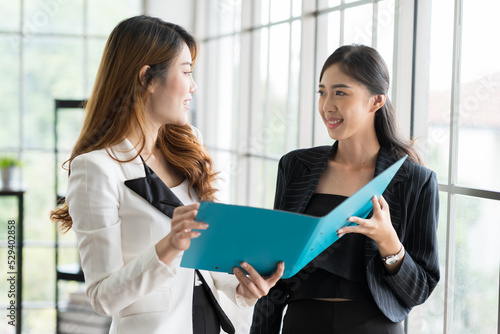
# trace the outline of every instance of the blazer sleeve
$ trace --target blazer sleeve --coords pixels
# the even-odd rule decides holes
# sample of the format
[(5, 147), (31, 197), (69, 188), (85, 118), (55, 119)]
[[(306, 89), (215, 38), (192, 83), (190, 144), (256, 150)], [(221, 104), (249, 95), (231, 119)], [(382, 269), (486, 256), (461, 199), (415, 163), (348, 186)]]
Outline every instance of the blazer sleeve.
[[(368, 264), (367, 278), (375, 300), (383, 312), (393, 321), (402, 321), (411, 308), (425, 302), (436, 286), (440, 278), (438, 255), (437, 233), (439, 210), (439, 194), (437, 178), (435, 172), (429, 172), (426, 179), (420, 175), (413, 175), (410, 187), (419, 191), (411, 191), (404, 189), (406, 193), (415, 193), (407, 199), (407, 219), (404, 236), (400, 236), (406, 251), (400, 270), (394, 275), (389, 275), (385, 270), (383, 263), (379, 257), (373, 258)], [(416, 171), (422, 173), (422, 168)]]
[(254, 306), (257, 301), (257, 298), (246, 298), (236, 293), (237, 286), (239, 285), (239, 281), (234, 275), (230, 275), (226, 273), (218, 272), (209, 272), (214, 281), (214, 285), (217, 290), (221, 291), (234, 303), (239, 307), (242, 308), (250, 307)]
[(117, 162), (107, 157), (92, 153), (78, 156), (71, 163), (71, 171), (68, 183), (67, 200), (69, 211), (73, 221), (73, 229), (76, 234), (81, 263), (85, 278), (87, 289), (87, 294), (95, 311), (104, 315), (111, 316), (149, 293), (166, 280), (176, 275), (175, 267), (166, 265), (158, 259), (154, 245), (150, 247), (135, 259), (125, 265), (122, 255), (121, 222), (119, 214), (120, 201), (119, 182), (113, 178), (113, 172), (117, 167)]

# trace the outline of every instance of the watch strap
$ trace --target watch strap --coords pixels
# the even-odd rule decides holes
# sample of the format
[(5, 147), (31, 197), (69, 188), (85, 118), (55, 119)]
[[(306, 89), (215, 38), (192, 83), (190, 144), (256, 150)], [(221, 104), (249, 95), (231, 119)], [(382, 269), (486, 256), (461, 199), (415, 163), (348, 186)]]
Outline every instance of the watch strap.
[(398, 253), (391, 255), (389, 255), (385, 257), (381, 257), (382, 261), (387, 264), (390, 265), (397, 263), (402, 257), (404, 252), (404, 246), (402, 245), (401, 244), (401, 248)]

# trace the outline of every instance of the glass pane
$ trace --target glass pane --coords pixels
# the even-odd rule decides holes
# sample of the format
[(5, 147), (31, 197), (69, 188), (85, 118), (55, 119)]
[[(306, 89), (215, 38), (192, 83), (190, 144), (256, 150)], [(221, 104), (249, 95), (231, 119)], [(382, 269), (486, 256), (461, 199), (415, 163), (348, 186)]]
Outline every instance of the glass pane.
[(263, 201), (263, 207), (265, 208), (272, 209), (274, 205), (275, 194), (278, 169), (278, 165), (279, 161), (275, 160), (266, 159), (265, 164), (265, 168), (266, 178), (264, 183), (265, 185), (265, 191)]
[[(324, 15), (318, 16), (317, 42), (316, 63), (316, 79), (315, 86), (311, 88), (316, 92), (318, 90), (319, 78), (323, 65), (326, 60), (340, 45), (340, 11), (335, 11)], [(329, 136), (324, 124), (318, 113), (318, 94), (315, 93), (315, 98), (314, 109), (311, 111), (311, 115), (314, 119), (314, 139), (313, 144), (314, 146), (325, 145), (330, 145), (334, 142)]]
[(269, 23), (269, 15), (270, 17), (269, 9), (270, 3), (268, 2), (273, 0), (261, 0), (260, 3), (260, 24), (265, 25)]
[(430, 53), (429, 72), (429, 94), (428, 137), (423, 140), (417, 139), (416, 144), (423, 155), (424, 160), (429, 167), (437, 173), (439, 183), (448, 183), (450, 124), (451, 95), (453, 44), (454, 0), (444, 0), (442, 1), (433, 1), (431, 23), (432, 28)]
[(76, 108), (77, 109), (59, 109), (58, 114), (58, 124), (57, 128), (58, 138), (58, 158), (57, 163), (58, 185), (57, 194), (64, 196), (66, 192), (68, 176), (67, 165), (62, 165), (71, 157), (71, 152), (77, 139), (80, 134), (83, 123), (84, 114), (84, 110)]
[(265, 152), (269, 154), (280, 155), (284, 154), (286, 150), (286, 145), (287, 113), (287, 105), (290, 68), (289, 67), (290, 41), (290, 25), (287, 23), (270, 27), (269, 58), (269, 72), (267, 98), (267, 106), (266, 113), (261, 126), (261, 130), (264, 148)]
[(8, 80), (0, 80), (0, 115), (1, 122), (0, 123), (0, 149), (18, 149), (20, 145), (20, 133), (19, 129), (20, 121), (20, 94), (19, 90), (20, 74), (20, 41), (18, 36), (14, 35), (0, 35), (0, 78), (8, 78)]
[(23, 34), (30, 34), (53, 33), (60, 34), (83, 34), (83, 0), (61, 1), (24, 0), (24, 11)]
[[(7, 307), (3, 307), (3, 305), (7, 305), (10, 301), (7, 297), (7, 293), (2, 293), (2, 296), (0, 296), (0, 302), (2, 306), (0, 309), (0, 317), (4, 320), (0, 322), (0, 333), (11, 334), (16, 334), (16, 327), (9, 323), (10, 321), (14, 321), (14, 317), (16, 318), (15, 321), (17, 321), (17, 316), (13, 311), (7, 309)], [(5, 292), (3, 291), (7, 291), (7, 282), (0, 282), (0, 291)], [(6, 253), (4, 253), (4, 250), (0, 248), (0, 254), (2, 257), (2, 259), (7, 258), (2, 256)], [(13, 323), (16, 324), (16, 322)]]
[(211, 155), (214, 161), (215, 169), (221, 173), (218, 176), (217, 189), (218, 187), (219, 191), (216, 195), (217, 196), (217, 200), (223, 203), (231, 203), (231, 195), (233, 182), (237, 180), (238, 167), (237, 163), (236, 156), (230, 153), (225, 151), (215, 150), (211, 150)]
[(290, 16), (291, 12), (291, 0), (271, 0), (271, 10), (270, 21), (273, 22), (278, 22), (283, 20), (287, 20)]
[(373, 4), (368, 4), (346, 9), (345, 12), (344, 44), (348, 44), (357, 43), (372, 46), (372, 38), (373, 16)]
[(417, 138), (416, 144), (419, 149), (426, 164), (437, 173), (439, 182), (448, 182), (449, 138), (451, 99), (451, 93), (453, 45), (453, 15), (454, 1), (446, 0), (432, 3), (432, 27), (429, 70), (429, 112), (428, 116), (422, 116), (422, 122), (428, 121), (427, 138)]
[(301, 41), (301, 21), (292, 21), (291, 44), (290, 74), (289, 82), (288, 103), (288, 107), (285, 113), (286, 117), (286, 150), (287, 152), (297, 148), (299, 139), (299, 125), (300, 79), (300, 69), (301, 67), (300, 63)]
[[(395, 4), (395, 0), (388, 0), (386, 1), (382, 1), (378, 3), (377, 20), (377, 43), (376, 48), (386, 63), (388, 67), (390, 76), (392, 78), (393, 61), (394, 47), (394, 24)], [(390, 87), (391, 90), (394, 87)]]
[[(500, 53), (500, 46), (496, 43), (492, 43), (490, 34), (484, 32), (500, 30), (500, 22), (496, 14), (500, 9), (500, 2), (491, 2), (486, 0), (474, 1), (464, 1), (461, 76), (459, 122), (458, 183), (468, 186), (498, 191), (500, 190), (500, 179), (498, 175), (498, 165), (500, 161), (497, 154), (489, 154), (493, 152), (498, 152), (500, 148), (500, 117), (499, 113), (500, 105), (500, 65), (496, 56)], [(475, 51), (481, 49), (480, 62)]]
[(24, 238), (29, 241), (36, 240), (54, 241), (54, 226), (49, 217), (49, 212), (54, 208), (55, 204), (54, 173), (54, 154), (34, 151), (27, 151), (24, 155), (24, 165), (22, 169), (24, 182), (26, 186), (24, 224)]
[(497, 238), (500, 233), (500, 224), (491, 217), (497, 217), (500, 209), (500, 201), (475, 198), (464, 196), (457, 196), (456, 200), (455, 265), (455, 285), (453, 293), (454, 298), (453, 321), (453, 333), (494, 333), (498, 330), (499, 285), (499, 275), (500, 245)]
[(209, 82), (206, 87), (199, 87), (207, 92), (206, 97), (208, 101), (206, 108), (202, 108), (203, 112), (209, 112), (209, 116), (205, 117), (208, 123), (208, 132), (203, 134), (206, 145), (210, 145), (213, 147), (231, 149), (236, 145), (234, 139), (238, 134), (233, 130), (238, 128), (237, 123), (238, 118), (236, 113), (239, 90), (238, 89), (239, 58), (236, 53), (239, 51), (239, 39), (232, 36), (209, 42), (207, 46), (208, 50), (206, 54), (209, 59), (208, 73), (207, 78), (217, 78), (217, 81)]
[(252, 65), (254, 69), (255, 77), (253, 84), (252, 99), (250, 115), (250, 120), (251, 124), (250, 129), (251, 133), (249, 135), (244, 148), (248, 147), (249, 152), (256, 154), (262, 154), (265, 150), (264, 145), (266, 138), (265, 128), (262, 125), (265, 121), (267, 113), (269, 92), (268, 85), (268, 72), (269, 68), (268, 63), (270, 61), (269, 56), (269, 28), (264, 28), (253, 33), (254, 43), (259, 43), (259, 49), (260, 53), (259, 58), (255, 57), (252, 60)]
[[(0, 282), (0, 291), (8, 293), (0, 293), (0, 305), (10, 305), (10, 301), (12, 300), (16, 301), (14, 296), (9, 297), (9, 291), (11, 287), (11, 281), (7, 281), (7, 279), (1, 279)], [(3, 262), (2, 267), (2, 278), (3, 278), (4, 273), (11, 271), (7, 264), (9, 254), (9, 248), (1, 246), (0, 249), (0, 258)], [(6, 226), (2, 226), (2, 232), (3, 236), (7, 230)], [(5, 307), (0, 307), (3, 309)], [(17, 257), (15, 260), (17, 261)]]
[(143, 9), (142, 0), (128, 0), (120, 1), (104, 0), (106, 1), (98, 0), (87, 0), (88, 15), (87, 30), (90, 35), (107, 37), (118, 23), (124, 19), (141, 14)]
[(56, 329), (56, 313), (54, 308), (44, 308), (40, 309), (23, 309), (23, 320), (22, 327), (23, 333), (55, 333)]
[(341, 0), (318, 0), (317, 3), (318, 9), (321, 10), (323, 9), (335, 7), (340, 5), (341, 4)]
[(83, 43), (77, 38), (45, 37), (41, 38), (32, 38), (27, 41), (24, 61), (25, 71), (24, 77), (25, 82), (26, 100), (24, 124), (24, 144), (28, 147), (53, 149), (54, 99), (82, 99), (84, 87), (83, 80)]
[(249, 169), (250, 173), (249, 175), (251, 187), (249, 202), (245, 204), (247, 205), (257, 207), (265, 207), (265, 187), (266, 183), (265, 174), (265, 161), (264, 159), (252, 157), (250, 160), (250, 165)]
[(251, 188), (249, 201), (246, 205), (265, 208), (272, 209), (274, 204), (275, 191), (278, 167), (278, 160), (252, 157), (250, 160), (250, 164), (249, 168), (250, 172), (250, 181)]
[(212, 1), (208, 2), (209, 20), (209, 35), (214, 36), (228, 34), (241, 29), (241, 6), (242, 8), (241, 0), (234, 0), (232, 1)]
[[(6, 246), (8, 241), (9, 230), (8, 226), (10, 225), (8, 220), (14, 220), (16, 223), (16, 231), (18, 231), (18, 227), (17, 223), (19, 222), (18, 211), (18, 202), (16, 196), (1, 196), (0, 199), (0, 246)], [(17, 235), (16, 240), (17, 242)]]
[(72, 247), (60, 246), (58, 250), (59, 250), (58, 255), (58, 265), (65, 265), (69, 264), (80, 263), (78, 250), (76, 246), (76, 240), (75, 233), (71, 230), (64, 234), (60, 234), (59, 240), (60, 244), (67, 245), (73, 242), (74, 246)]
[(408, 319), (408, 334), (442, 334), (444, 322), (445, 288), (446, 252), (447, 220), (447, 193), (440, 192), (440, 199), (439, 222), (437, 234), (438, 235), (439, 255), (441, 280), (427, 301), (423, 304), (414, 308), (411, 312)]
[(21, 14), (21, 1), (2, 1), (1, 5), (0, 16), (0, 31), (11, 32), (17, 32), (20, 30)]
[(51, 247), (23, 247), (23, 302), (41, 302), (54, 301), (55, 291), (55, 248)]
[(302, 13), (302, 0), (293, 0), (292, 5), (292, 17), (297, 17), (301, 15)]
[(102, 56), (105, 44), (106, 44), (106, 39), (102, 38), (101, 39), (93, 38), (89, 38), (87, 42), (87, 78), (86, 83), (85, 98), (89, 97), (93, 87), (97, 73), (98, 69)]

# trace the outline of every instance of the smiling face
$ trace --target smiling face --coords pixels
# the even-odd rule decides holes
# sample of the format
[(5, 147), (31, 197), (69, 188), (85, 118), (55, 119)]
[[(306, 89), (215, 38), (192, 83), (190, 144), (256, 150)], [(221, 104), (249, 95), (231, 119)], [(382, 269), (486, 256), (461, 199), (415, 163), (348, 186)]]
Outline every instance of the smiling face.
[(334, 64), (324, 72), (319, 85), (319, 97), (318, 110), (328, 130), (329, 135), (332, 139), (341, 140), (375, 135), (374, 119), (376, 110), (380, 108), (385, 100), (385, 95), (372, 95), (367, 88), (350, 77), (341, 71), (338, 65)]
[(189, 111), (192, 95), (196, 90), (197, 87), (192, 77), (192, 59), (190, 51), (186, 44), (184, 44), (182, 50), (174, 62), (169, 68), (165, 80), (154, 80), (148, 88), (150, 92), (148, 104), (148, 113), (152, 121), (159, 126), (165, 124), (183, 125), (187, 123), (187, 112)]

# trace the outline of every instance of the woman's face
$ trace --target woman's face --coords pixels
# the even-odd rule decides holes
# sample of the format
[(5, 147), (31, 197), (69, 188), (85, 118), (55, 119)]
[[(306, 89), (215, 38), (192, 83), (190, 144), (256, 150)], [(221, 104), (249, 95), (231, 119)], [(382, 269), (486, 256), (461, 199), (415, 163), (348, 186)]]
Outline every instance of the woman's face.
[(341, 71), (338, 64), (334, 64), (325, 71), (319, 85), (319, 97), (318, 110), (321, 116), (331, 138), (337, 140), (342, 140), (370, 135), (375, 132), (374, 121), (375, 111), (381, 107), (373, 105), (377, 96), (372, 95), (365, 86), (359, 83)]
[(192, 59), (190, 51), (186, 44), (184, 44), (182, 50), (174, 62), (168, 70), (165, 80), (155, 80), (151, 83), (149, 101), (149, 115), (152, 119), (154, 123), (159, 125), (168, 124), (183, 125), (187, 123), (187, 112), (189, 111), (192, 95), (196, 90), (197, 86), (192, 77)]

